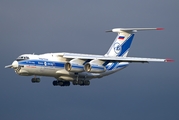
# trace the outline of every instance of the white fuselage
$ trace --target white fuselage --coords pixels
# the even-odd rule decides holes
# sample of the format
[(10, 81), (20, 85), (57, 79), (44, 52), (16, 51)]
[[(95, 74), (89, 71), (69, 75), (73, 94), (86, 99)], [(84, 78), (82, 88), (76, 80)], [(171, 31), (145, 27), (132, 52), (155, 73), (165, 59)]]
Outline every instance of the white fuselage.
[(72, 81), (77, 79), (77, 76), (79, 80), (89, 80), (93, 78), (100, 78), (107, 75), (111, 74), (120, 70), (126, 67), (129, 64), (126, 62), (120, 62), (122, 63), (114, 62), (109, 62), (106, 66), (105, 64), (106, 70), (106, 71), (101, 73), (97, 73), (85, 72), (86, 71), (80, 72), (72, 72), (68, 71), (64, 68), (65, 64), (69, 61), (69, 59), (61, 57), (60, 55), (62, 55), (59, 53), (50, 53), (46, 54), (38, 55), (29, 54), (25, 54), (21, 56), (27, 56), (28, 58), (28, 59), (16, 61), (19, 67), (16, 69), (15, 70), (16, 73), (23, 76), (28, 76), (32, 75), (39, 76), (45, 76), (54, 77), (58, 80), (63, 80)]

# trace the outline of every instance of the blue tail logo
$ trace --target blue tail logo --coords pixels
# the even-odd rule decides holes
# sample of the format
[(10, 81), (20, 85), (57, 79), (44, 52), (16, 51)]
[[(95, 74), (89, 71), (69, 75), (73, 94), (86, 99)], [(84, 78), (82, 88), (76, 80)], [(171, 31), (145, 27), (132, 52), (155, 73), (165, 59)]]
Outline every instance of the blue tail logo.
[(121, 50), (121, 45), (119, 43), (115, 43), (114, 46), (114, 50), (116, 54), (120, 54)]

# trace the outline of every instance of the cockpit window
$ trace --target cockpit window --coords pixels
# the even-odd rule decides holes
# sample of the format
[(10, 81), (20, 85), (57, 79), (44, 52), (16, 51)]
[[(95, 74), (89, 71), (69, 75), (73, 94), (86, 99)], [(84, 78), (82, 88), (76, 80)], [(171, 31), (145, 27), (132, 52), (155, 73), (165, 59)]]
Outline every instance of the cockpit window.
[(16, 60), (16, 61), (20, 61), (29, 59), (29, 57), (25, 56), (19, 56)]

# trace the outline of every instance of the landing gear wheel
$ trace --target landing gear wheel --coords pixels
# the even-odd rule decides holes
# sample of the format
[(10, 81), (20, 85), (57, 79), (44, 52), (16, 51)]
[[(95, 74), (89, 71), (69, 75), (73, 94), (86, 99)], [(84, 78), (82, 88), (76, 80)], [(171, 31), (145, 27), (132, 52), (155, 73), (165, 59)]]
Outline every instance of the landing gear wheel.
[(32, 78), (31, 81), (33, 83), (35, 83), (35, 78)]
[(69, 81), (65, 81), (64, 84), (64, 86), (70, 86), (70, 82)]
[(58, 81), (58, 85), (63, 86), (64, 86), (64, 82), (62, 81)]
[(89, 86), (90, 85), (90, 81), (89, 80), (85, 80), (84, 83), (84, 85)]
[(39, 83), (40, 82), (40, 78), (36, 78), (36, 83)]
[(68, 81), (61, 81), (55, 80), (55, 82), (54, 80), (52, 84), (55, 86), (70, 86), (70, 82)]
[(39, 83), (40, 82), (40, 78), (32, 78), (31, 81), (33, 83)]
[(78, 84), (81, 86), (84, 85), (84, 81), (80, 80), (78, 80)]
[(57, 81), (53, 81), (53, 85), (56, 86), (58, 85), (58, 82)]
[(76, 80), (75, 79), (72, 83), (74, 84), (72, 85), (78, 85), (78, 81)]

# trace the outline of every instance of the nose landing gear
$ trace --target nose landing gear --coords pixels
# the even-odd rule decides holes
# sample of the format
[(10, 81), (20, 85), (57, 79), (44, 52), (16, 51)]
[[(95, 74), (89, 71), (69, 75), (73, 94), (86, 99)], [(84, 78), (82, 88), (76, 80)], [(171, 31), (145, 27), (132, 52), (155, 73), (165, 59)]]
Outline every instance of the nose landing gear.
[(39, 83), (40, 82), (40, 78), (32, 78), (31, 81), (33, 83)]

